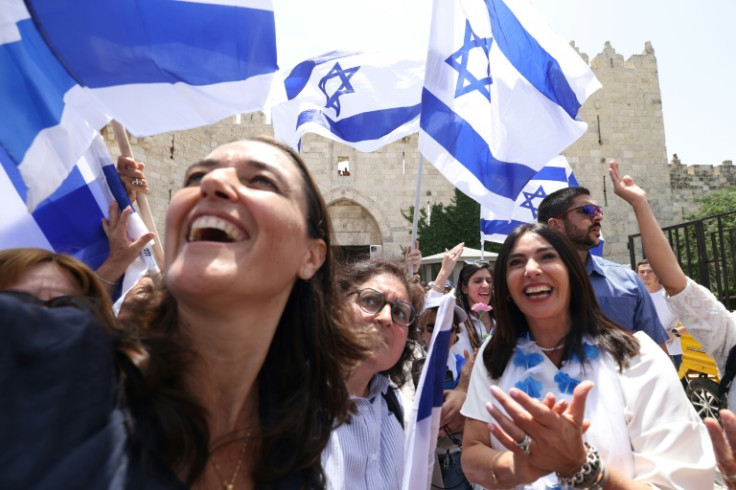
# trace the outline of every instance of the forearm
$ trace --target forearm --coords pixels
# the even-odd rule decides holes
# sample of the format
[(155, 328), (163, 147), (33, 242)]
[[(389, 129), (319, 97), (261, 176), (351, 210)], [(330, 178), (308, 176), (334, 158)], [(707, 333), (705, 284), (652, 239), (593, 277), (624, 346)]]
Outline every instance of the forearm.
[(639, 225), (644, 252), (652, 268), (669, 295), (673, 295), (683, 290), (687, 283), (687, 278), (678, 263), (675, 255), (656, 218), (647, 200), (643, 199), (632, 205)]

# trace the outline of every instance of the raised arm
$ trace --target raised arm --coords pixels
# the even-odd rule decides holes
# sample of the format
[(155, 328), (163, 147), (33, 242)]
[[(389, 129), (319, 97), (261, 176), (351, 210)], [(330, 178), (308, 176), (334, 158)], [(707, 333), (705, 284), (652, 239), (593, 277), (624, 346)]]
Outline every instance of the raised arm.
[(618, 163), (612, 161), (609, 168), (609, 172), (614, 188), (614, 192), (628, 203), (633, 209), (639, 225), (644, 252), (654, 272), (664, 287), (668, 295), (672, 296), (682, 291), (687, 284), (687, 278), (680, 266), (672, 249), (659, 224), (647, 200), (645, 191), (638, 186), (629, 175), (621, 175)]

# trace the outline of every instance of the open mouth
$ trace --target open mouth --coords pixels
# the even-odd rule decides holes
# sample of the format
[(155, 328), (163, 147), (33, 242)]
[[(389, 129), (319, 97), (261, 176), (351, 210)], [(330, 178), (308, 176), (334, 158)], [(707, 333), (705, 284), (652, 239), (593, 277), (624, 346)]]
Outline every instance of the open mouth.
[(548, 297), (551, 293), (553, 289), (549, 286), (542, 285), (538, 286), (534, 286), (528, 287), (524, 289), (524, 294), (531, 298), (536, 299), (540, 299)]
[(244, 241), (247, 237), (245, 233), (233, 224), (221, 218), (213, 216), (202, 216), (194, 220), (191, 225), (187, 240), (189, 242), (210, 241), (212, 242), (229, 243)]

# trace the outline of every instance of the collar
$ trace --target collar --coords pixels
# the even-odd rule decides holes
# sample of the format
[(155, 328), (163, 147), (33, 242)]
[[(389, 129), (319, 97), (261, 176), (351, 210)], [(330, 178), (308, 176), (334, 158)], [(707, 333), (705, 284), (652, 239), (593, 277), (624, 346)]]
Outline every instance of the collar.
[(585, 267), (586, 265), (586, 270), (589, 276), (594, 272), (601, 276), (606, 276), (601, 266), (598, 261), (598, 257), (594, 256), (588, 251)]

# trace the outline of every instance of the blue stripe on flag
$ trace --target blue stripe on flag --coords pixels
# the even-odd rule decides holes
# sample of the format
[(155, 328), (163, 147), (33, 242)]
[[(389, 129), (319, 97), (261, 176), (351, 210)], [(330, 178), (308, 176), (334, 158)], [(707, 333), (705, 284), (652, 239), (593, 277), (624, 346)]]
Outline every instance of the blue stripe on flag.
[(56, 192), (37, 207), (33, 214), (35, 220), (56, 252), (73, 255), (94, 269), (100, 266), (107, 256), (109, 251), (109, 245), (100, 221), (104, 216), (89, 185), (100, 185), (95, 183), (87, 184), (77, 167), (75, 166), (60, 188)]
[(485, 0), (490, 16), (492, 30), (494, 39), (502, 52), (519, 73), (541, 93), (563, 108), (571, 118), (575, 119), (581, 105), (569, 84), (558, 62), (543, 49), (535, 39), (522, 25), (513, 13), (502, 0)]
[[(23, 180), (17, 165), (0, 143), (0, 163), (21, 199), (25, 202), (28, 192), (28, 188)], [(2, 124), (2, 118), (0, 118), (0, 124)], [(3, 192), (10, 192), (8, 189)]]
[(28, 0), (27, 4), (41, 31), (65, 65), (81, 85), (94, 88), (137, 83), (172, 83), (183, 82), (194, 86), (241, 80), (257, 75), (274, 72), (276, 61), (275, 28), (272, 11), (214, 4), (183, 1), (157, 0), (111, 2), (95, 0)]
[(533, 180), (538, 181), (554, 181), (565, 182), (568, 180), (567, 176), (566, 169), (562, 167), (552, 166), (545, 166), (535, 175)]
[(485, 188), (493, 190), (495, 194), (514, 200), (531, 178), (538, 172), (534, 169), (522, 164), (498, 161), (492, 154), (488, 145), (470, 124), (425, 88), (422, 94), (422, 113), (427, 115), (420, 119), (421, 128), (475, 176), (482, 183)]
[[(430, 417), (433, 408), (442, 406), (444, 399), (444, 386), (446, 367), (446, 357), (438, 359), (437, 353), (448, 353), (451, 329), (438, 332), (433, 344), (433, 348), (426, 362), (430, 364), (426, 368), (425, 386), (421, 391), (417, 414), (417, 421)], [(431, 390), (426, 384), (431, 382)], [(437, 362), (438, 360), (442, 360), (442, 362)]]
[(326, 116), (322, 111), (313, 109), (301, 112), (298, 117), (296, 130), (305, 123), (314, 123), (320, 125), (347, 142), (355, 142), (378, 139), (388, 134), (393, 130), (417, 117), (421, 109), (421, 104), (413, 106), (371, 111), (361, 113), (335, 121)]
[[(20, 42), (0, 44), (0, 67), (3, 67), (0, 79), (0, 98), (3, 102), (0, 120), (0, 139), (3, 143), (7, 152), (17, 165), (23, 160), (26, 152), (40, 131), (58, 124), (64, 108), (63, 95), (76, 84), (59, 63), (39, 34), (31, 20), (24, 20), (16, 23), (22, 38)], [(8, 169), (8, 173), (13, 179), (13, 173)]]
[(488, 235), (498, 234), (501, 235), (509, 235), (516, 227), (529, 223), (515, 220), (506, 221), (498, 220), (489, 220), (481, 219), (481, 233)]

